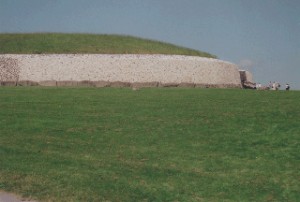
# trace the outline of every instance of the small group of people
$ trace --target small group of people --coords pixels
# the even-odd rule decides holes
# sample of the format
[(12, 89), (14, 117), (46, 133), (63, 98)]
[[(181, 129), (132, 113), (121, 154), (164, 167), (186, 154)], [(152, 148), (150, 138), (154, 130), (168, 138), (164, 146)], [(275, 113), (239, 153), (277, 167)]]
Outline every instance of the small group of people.
[(272, 90), (279, 90), (279, 89), (281, 86), (279, 82), (271, 82), (270, 80), (269, 85), (269, 89)]
[[(281, 86), (279, 82), (271, 82), (270, 80), (269, 85), (269, 89), (272, 90), (279, 90), (279, 89)], [(290, 90), (290, 86), (287, 82), (286, 84), (285, 86), (285, 90), (288, 90), (286, 91)]]

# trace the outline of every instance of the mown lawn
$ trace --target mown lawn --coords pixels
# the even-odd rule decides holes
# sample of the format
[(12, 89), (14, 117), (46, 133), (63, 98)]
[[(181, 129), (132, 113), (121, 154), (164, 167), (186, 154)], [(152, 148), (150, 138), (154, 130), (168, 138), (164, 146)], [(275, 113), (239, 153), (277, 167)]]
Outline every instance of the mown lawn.
[(169, 88), (142, 89), (138, 91), (114, 88), (51, 88), (31, 87), (5, 88), (1, 87), (0, 92), (0, 190), (16, 193), (42, 201), (260, 201), (300, 201), (300, 91), (261, 91), (222, 89), (191, 89)]

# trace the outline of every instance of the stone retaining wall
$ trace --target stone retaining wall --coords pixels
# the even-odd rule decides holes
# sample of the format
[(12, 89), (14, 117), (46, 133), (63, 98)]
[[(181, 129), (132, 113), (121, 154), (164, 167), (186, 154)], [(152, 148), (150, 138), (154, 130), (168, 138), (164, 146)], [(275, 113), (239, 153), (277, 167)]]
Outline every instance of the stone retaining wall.
[[(241, 83), (240, 74), (236, 65), (221, 60), (191, 56), (163, 55), (116, 55), (94, 54), (55, 54), (41, 55), (37, 54), (31, 55), (4, 54), (6, 55), (0, 55), (0, 60), (10, 58), (17, 61), (19, 70), (16, 83), (23, 85), (63, 86), (71, 86), (120, 87), (215, 87), (241, 87)], [(1, 80), (2, 85), (13, 81)]]
[(250, 82), (254, 83), (253, 77), (251, 73), (249, 71), (243, 70), (239, 70), (240, 74), (240, 78), (242, 83), (245, 82)]

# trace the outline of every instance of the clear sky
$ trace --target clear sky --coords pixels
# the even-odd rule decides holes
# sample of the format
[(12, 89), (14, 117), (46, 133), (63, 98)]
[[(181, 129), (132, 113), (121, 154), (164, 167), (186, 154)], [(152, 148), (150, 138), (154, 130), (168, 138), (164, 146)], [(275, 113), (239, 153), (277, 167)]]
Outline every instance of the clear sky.
[(65, 32), (111, 34), (123, 34), (158, 40), (208, 52), (218, 56), (218, 58), (240, 65), (240, 68), (249, 70), (253, 73), (255, 81), (266, 85), (269, 81), (277, 81), (284, 85), (287, 81), (293, 89), (300, 89), (300, 0), (0, 0), (0, 33), (23, 32)]

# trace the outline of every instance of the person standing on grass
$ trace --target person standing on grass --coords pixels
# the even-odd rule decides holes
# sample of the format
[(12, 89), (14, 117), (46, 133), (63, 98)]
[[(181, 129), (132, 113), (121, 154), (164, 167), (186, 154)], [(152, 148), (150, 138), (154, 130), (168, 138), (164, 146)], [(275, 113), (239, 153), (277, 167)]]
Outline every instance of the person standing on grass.
[(272, 84), (271, 80), (269, 83), (269, 89), (271, 90), (273, 85)]
[(286, 90), (287, 92), (290, 88), (289, 84), (286, 84)]
[(272, 84), (272, 90), (276, 90), (276, 83), (274, 81)]
[(259, 83), (256, 84), (256, 88), (258, 91), (261, 87), (261, 84)]

